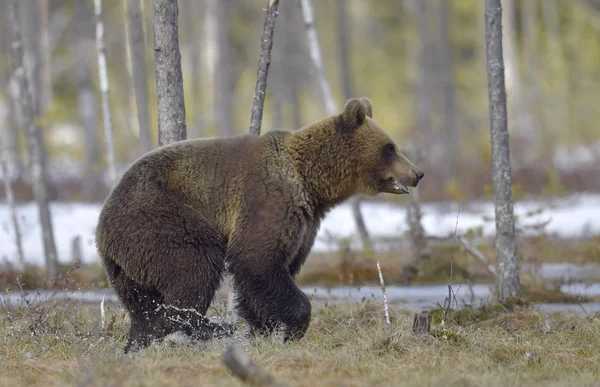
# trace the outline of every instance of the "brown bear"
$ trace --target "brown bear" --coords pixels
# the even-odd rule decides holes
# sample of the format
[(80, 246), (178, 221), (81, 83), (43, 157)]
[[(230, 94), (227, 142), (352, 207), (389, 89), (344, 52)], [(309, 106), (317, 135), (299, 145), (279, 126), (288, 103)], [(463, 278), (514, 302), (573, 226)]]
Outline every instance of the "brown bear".
[(108, 197), (100, 213), (96, 236), (96, 245), (110, 281), (130, 316), (131, 324), (125, 352), (150, 345), (150, 341), (179, 330), (197, 338), (219, 337), (233, 333), (233, 326), (209, 322), (204, 316), (218, 289), (226, 270), (232, 275), (236, 297), (236, 310), (257, 333), (267, 334), (280, 325), (284, 328), (284, 340), (295, 340), (304, 336), (310, 322), (311, 306), (309, 299), (295, 284), (295, 279), (312, 247), (321, 222), (328, 210), (355, 194), (374, 195), (380, 193), (407, 194), (409, 186), (416, 187), (424, 173), (402, 155), (392, 140), (372, 119), (372, 103), (365, 98), (347, 100), (342, 112), (292, 132), (272, 131), (260, 136), (245, 135), (223, 138), (185, 140), (163, 146), (144, 155), (130, 167)]

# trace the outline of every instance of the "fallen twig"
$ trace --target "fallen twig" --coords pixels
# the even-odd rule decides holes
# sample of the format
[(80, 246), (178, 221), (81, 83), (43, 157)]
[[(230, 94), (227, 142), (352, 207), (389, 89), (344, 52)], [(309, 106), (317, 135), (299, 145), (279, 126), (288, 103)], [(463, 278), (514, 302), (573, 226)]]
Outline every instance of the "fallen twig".
[(222, 361), (233, 374), (243, 382), (255, 386), (282, 386), (267, 372), (258, 367), (246, 353), (238, 345), (232, 345), (228, 347), (223, 356)]

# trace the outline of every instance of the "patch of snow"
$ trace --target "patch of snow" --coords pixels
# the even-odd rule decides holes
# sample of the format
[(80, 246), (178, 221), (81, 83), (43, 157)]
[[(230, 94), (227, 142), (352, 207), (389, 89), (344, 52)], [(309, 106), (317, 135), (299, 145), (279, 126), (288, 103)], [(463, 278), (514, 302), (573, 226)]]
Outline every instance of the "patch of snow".
[[(600, 234), (600, 195), (582, 194), (554, 201), (550, 204), (533, 201), (525, 201), (515, 204), (515, 214), (519, 216), (518, 225), (530, 225), (549, 219), (546, 231), (557, 236), (566, 238)], [(66, 203), (56, 202), (51, 204), (52, 219), (59, 261), (66, 263), (71, 261), (71, 244), (74, 237), (80, 236), (82, 240), (83, 263), (97, 262), (98, 258), (95, 246), (94, 234), (102, 204)], [(375, 237), (401, 237), (408, 229), (406, 223), (406, 209), (402, 206), (384, 203), (361, 203), (361, 210), (370, 234)], [(332, 210), (324, 220), (313, 249), (314, 252), (335, 251), (338, 247), (330, 237), (339, 238), (349, 238), (358, 241), (357, 234), (350, 205), (345, 203)], [(43, 265), (43, 248), (36, 204), (32, 203), (17, 206), (17, 210), (21, 228), (25, 257), (29, 264)], [(432, 203), (422, 205), (423, 218), (423, 227), (428, 235), (438, 237), (453, 236), (457, 221), (458, 203)], [(490, 202), (475, 202), (461, 207), (457, 229), (459, 235), (472, 228), (481, 227), (485, 236), (493, 236), (495, 232), (494, 218), (494, 205)], [(0, 203), (0, 261), (18, 262), (9, 210), (6, 203)], [(531, 217), (526, 214), (533, 211), (543, 206), (544, 211)]]

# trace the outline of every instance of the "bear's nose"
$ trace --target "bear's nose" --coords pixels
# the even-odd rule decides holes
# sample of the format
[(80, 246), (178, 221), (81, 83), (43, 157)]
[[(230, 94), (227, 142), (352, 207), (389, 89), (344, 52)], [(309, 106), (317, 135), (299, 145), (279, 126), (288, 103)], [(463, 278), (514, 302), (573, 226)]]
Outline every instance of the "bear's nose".
[(424, 172), (420, 170), (418, 170), (420, 171), (416, 173), (417, 181), (419, 181), (423, 178), (424, 174)]

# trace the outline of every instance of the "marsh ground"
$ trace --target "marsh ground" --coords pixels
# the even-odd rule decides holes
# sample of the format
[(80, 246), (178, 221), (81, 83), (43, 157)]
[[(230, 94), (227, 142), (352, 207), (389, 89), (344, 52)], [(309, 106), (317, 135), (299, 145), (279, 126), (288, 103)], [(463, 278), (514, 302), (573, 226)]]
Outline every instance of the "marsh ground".
[[(422, 385), (549, 385), (592, 386), (600, 383), (600, 315), (575, 316), (557, 313), (549, 315), (525, 306), (517, 306), (512, 310), (497, 309), (491, 313), (463, 312), (457, 324), (451, 314), (442, 325), (437, 314), (432, 323), (432, 334), (424, 336), (411, 333), (412, 314), (392, 308), (393, 340), (386, 340), (385, 318), (380, 303), (365, 302), (356, 304), (320, 305), (314, 307), (312, 323), (305, 339), (295, 343), (281, 344), (276, 337), (252, 342), (242, 337), (232, 340), (242, 345), (257, 364), (286, 385), (307, 386)], [(66, 385), (89, 386), (144, 386), (241, 385), (220, 362), (230, 339), (205, 343), (169, 340), (131, 356), (120, 353), (126, 338), (128, 318), (119, 305), (107, 305), (103, 329), (98, 304), (50, 301), (46, 303), (5, 309), (0, 312), (0, 386), (51, 386)], [(212, 314), (220, 315), (223, 311), (212, 307)], [(240, 336), (246, 329), (241, 325)]]

